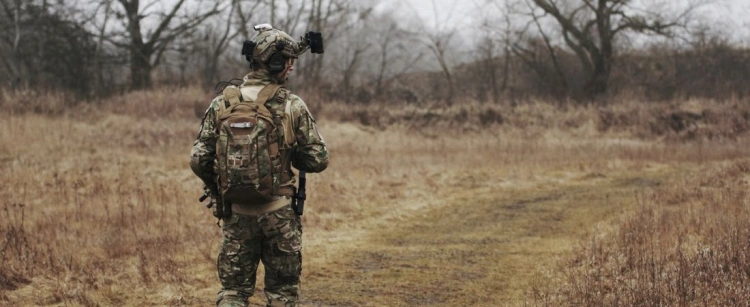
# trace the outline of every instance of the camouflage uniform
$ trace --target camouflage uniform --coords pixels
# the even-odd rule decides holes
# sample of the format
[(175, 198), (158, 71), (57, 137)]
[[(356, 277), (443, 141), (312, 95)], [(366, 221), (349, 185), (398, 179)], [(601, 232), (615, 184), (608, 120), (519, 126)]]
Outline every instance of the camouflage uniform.
[[(265, 291), (268, 301), (268, 306), (296, 306), (301, 268), (301, 244), (302, 228), (300, 218), (294, 212), (290, 205), (291, 201), (289, 197), (279, 197), (270, 204), (232, 204), (233, 215), (225, 220), (222, 227), (223, 239), (217, 262), (218, 274), (223, 288), (218, 292), (217, 306), (246, 306), (248, 297), (253, 295), (255, 289), (256, 271), (260, 260), (265, 266)], [(297, 169), (309, 172), (321, 172), (327, 167), (329, 159), (325, 144), (305, 103), (297, 95), (291, 94), (286, 98), (290, 105), (291, 120), (295, 143), (292, 147), (291, 164)], [(216, 158), (217, 126), (216, 115), (220, 103), (224, 103), (224, 97), (220, 95), (214, 99), (206, 112), (198, 137), (192, 149), (190, 165), (193, 171), (209, 186), (216, 187)], [(240, 88), (251, 87), (258, 88), (276, 82), (267, 71), (261, 70), (249, 73)], [(265, 103), (268, 108), (275, 108), (285, 113), (284, 106), (274, 98)]]

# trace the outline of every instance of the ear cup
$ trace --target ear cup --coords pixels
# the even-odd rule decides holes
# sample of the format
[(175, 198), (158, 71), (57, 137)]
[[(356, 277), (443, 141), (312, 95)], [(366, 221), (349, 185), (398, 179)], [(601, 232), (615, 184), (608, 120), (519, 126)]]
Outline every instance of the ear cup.
[(286, 59), (286, 58), (279, 53), (275, 53), (270, 57), (268, 62), (269, 72), (273, 74), (279, 73), (283, 71), (285, 69)]

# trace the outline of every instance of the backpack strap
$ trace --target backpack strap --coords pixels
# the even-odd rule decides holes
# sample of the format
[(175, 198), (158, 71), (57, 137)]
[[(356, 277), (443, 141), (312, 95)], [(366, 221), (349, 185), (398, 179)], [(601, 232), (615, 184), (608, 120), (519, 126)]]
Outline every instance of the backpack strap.
[[(280, 172), (281, 176), (280, 181), (282, 183), (288, 183), (293, 178), (289, 171), (285, 169), (289, 163), (290, 155), (290, 151), (294, 140), (291, 126), (287, 120), (285, 125), (284, 123), (284, 119), (289, 118), (291, 109), (290, 104), (287, 100), (290, 94), (289, 90), (281, 86), (277, 91), (275, 97), (277, 103), (275, 107), (271, 108), (272, 118), (278, 134), (278, 145), (281, 150), (281, 168)], [(295, 187), (292, 185), (282, 185), (276, 192), (277, 195), (289, 196), (293, 196), (295, 192)]]
[(284, 120), (285, 125), (284, 126), (284, 130), (285, 140), (288, 145), (291, 146), (297, 141), (294, 135), (294, 128), (293, 130), (294, 120), (291, 111), (291, 101), (284, 101), (285, 109), (284, 113), (282, 117)]
[(258, 96), (255, 102), (261, 105), (263, 105), (273, 97), (281, 86), (282, 85), (274, 84), (267, 84), (258, 94)]
[[(279, 184), (289, 181), (291, 178), (284, 169), (288, 163), (288, 152), (292, 146), (285, 141), (285, 125), (283, 125), (282, 118), (280, 112), (280, 106), (287, 101), (290, 91), (282, 86), (277, 84), (269, 84), (259, 92), (258, 97), (254, 103), (257, 103), (259, 107), (259, 113), (268, 115), (275, 126), (277, 137), (276, 142), (269, 144), (271, 155), (277, 155), (281, 160), (276, 173), (282, 175), (279, 179)], [(275, 186), (273, 193), (274, 195), (291, 197), (294, 193), (293, 186)], [(266, 102), (270, 101), (275, 98), (280, 105), (272, 107), (267, 107)]]
[(230, 86), (225, 88), (222, 92), (224, 100), (224, 102), (219, 104), (219, 109), (217, 113), (217, 118), (223, 119), (230, 113), (234, 106), (235, 106), (242, 102), (242, 95), (239, 88), (235, 86)]
[(288, 104), (287, 99), (291, 91), (281, 86), (277, 91), (276, 96), (277, 107), (271, 109), (272, 117), (278, 131), (279, 143), (280, 148), (287, 149), (291, 148), (291, 144), (287, 139), (288, 137), (286, 129), (290, 128), (289, 125), (283, 125), (282, 118), (285, 113), (280, 113), (280, 108), (285, 107), (287, 115), (291, 107)]
[(253, 107), (257, 107), (257, 112), (261, 115), (266, 117), (272, 120), (272, 114), (265, 105), (265, 102), (272, 98), (280, 86), (276, 84), (269, 84), (260, 91), (256, 100), (252, 101), (243, 101), (241, 90), (237, 87), (228, 87), (223, 90), (224, 102), (219, 105), (219, 109), (217, 113), (217, 120), (221, 121), (229, 117), (236, 108)]

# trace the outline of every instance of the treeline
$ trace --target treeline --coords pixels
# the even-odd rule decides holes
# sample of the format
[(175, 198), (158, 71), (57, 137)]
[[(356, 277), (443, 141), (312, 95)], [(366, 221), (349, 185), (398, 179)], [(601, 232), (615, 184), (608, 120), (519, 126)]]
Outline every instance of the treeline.
[[(750, 77), (750, 53), (701, 21), (699, 6), (679, 7), (643, 7), (627, 0), (586, 0), (561, 5), (549, 0), (499, 0), (482, 2), (484, 14), (476, 14), (475, 20), (456, 22), (426, 22), (411, 12), (374, 1), (316, 0), (177, 0), (173, 1), (105, 0), (0, 0), (0, 86), (6, 90), (46, 90), (70, 92), (78, 99), (103, 96), (167, 85), (197, 85), (209, 90), (219, 81), (242, 77), (248, 68), (240, 54), (241, 42), (252, 37), (254, 24), (268, 22), (297, 38), (309, 30), (323, 32), (327, 50), (322, 56), (307, 54), (298, 59), (291, 88), (325, 98), (353, 103), (442, 101), (448, 104), (469, 100), (494, 103), (507, 102), (515, 103), (530, 97), (582, 102), (603, 101), (621, 95), (652, 100), (698, 97), (722, 99), (747, 96)], [(633, 38), (645, 38), (647, 43), (633, 44)]]

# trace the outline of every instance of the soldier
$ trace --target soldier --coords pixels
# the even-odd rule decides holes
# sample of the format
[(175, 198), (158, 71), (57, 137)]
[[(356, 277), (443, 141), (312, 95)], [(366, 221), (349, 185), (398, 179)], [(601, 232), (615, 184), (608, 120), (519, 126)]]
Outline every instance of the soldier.
[[(217, 202), (213, 212), (222, 220), (223, 239), (217, 261), (218, 275), (222, 286), (217, 298), (217, 306), (247, 306), (247, 299), (254, 294), (257, 266), (261, 260), (265, 268), (265, 293), (269, 306), (296, 306), (301, 269), (301, 220), (292, 207), (292, 197), (296, 176), (290, 166), (305, 172), (321, 172), (328, 166), (329, 158), (326, 146), (306, 105), (300, 97), (291, 93), (283, 87), (293, 67), (296, 58), (310, 47), (306, 36), (298, 43), (284, 32), (265, 24), (254, 27), (259, 33), (243, 46), (243, 54), (250, 63), (251, 72), (244, 77), (244, 81), (239, 87), (229, 86), (212, 101), (204, 116), (199, 133), (191, 152), (191, 169), (210, 188), (212, 197)], [(244, 143), (227, 144), (227, 139), (246, 132), (247, 136), (254, 135), (258, 143), (252, 146)], [(255, 112), (256, 123), (250, 115), (233, 121), (232, 112)], [(243, 173), (238, 179), (231, 176), (250, 170), (260, 172), (256, 177)], [(269, 156), (264, 153), (254, 154), (251, 149), (267, 148)], [(259, 130), (267, 129), (267, 133), (257, 137)], [(242, 184), (251, 182), (243, 189)], [(235, 107), (243, 104), (250, 107)], [(260, 161), (263, 156), (270, 159)]]

